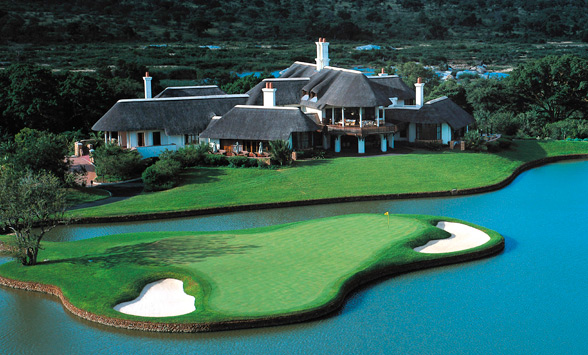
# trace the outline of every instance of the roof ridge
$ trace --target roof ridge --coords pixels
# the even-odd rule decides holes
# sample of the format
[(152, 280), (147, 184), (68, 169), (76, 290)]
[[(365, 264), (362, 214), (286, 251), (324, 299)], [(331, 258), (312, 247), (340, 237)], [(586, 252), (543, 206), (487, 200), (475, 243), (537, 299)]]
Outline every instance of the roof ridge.
[(270, 107), (271, 106), (248, 105), (236, 105), (233, 107), (238, 108), (236, 107), (241, 108), (259, 109), (286, 110), (294, 110), (299, 111), (301, 110), (297, 107), (274, 106)]
[(235, 98), (247, 98), (250, 96), (247, 94), (227, 94), (223, 95), (219, 95), (197, 96), (175, 97), (164, 98), (134, 99), (123, 99), (116, 101), (121, 103), (136, 102), (154, 102), (169, 101), (192, 100), (216, 99)]
[(170, 89), (185, 89), (204, 88), (218, 88), (218, 85), (202, 85), (198, 86), (182, 86), (166, 87), (164, 90), (164, 91)]
[(444, 96), (431, 100), (427, 101), (425, 104), (433, 104), (450, 98), (446, 97), (448, 96)]
[(311, 79), (308, 77), (290, 77), (286, 78), (266, 78), (261, 81), (292, 81), (303, 80), (307, 81)]

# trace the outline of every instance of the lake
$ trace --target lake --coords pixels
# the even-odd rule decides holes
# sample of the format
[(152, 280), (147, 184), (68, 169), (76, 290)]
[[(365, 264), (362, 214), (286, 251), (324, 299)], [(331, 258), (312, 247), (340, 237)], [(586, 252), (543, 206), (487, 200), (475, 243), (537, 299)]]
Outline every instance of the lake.
[(588, 233), (585, 228), (588, 217), (588, 160), (553, 164), (525, 172), (506, 188), (495, 192), (463, 197), (351, 203), (278, 209), (129, 224), (95, 225), (74, 225), (54, 231), (51, 240), (74, 240), (122, 232), (152, 230), (211, 230), (247, 228), (357, 212), (430, 214), (458, 218), (496, 230), (506, 238), (506, 250), (497, 256), (463, 264), (421, 271), (382, 280), (360, 290), (351, 296), (342, 310), (331, 317), (301, 324), (259, 329), (198, 334), (163, 334), (118, 330), (82, 320), (66, 312), (56, 298), (41, 294), (0, 287), (0, 349), (2, 353), (86, 354), (91, 353), (199, 353), (244, 354), (262, 353), (327, 354), (381, 353), (392, 354), (461, 354), (484, 353), (527, 354), (588, 353), (585, 337), (588, 321)]

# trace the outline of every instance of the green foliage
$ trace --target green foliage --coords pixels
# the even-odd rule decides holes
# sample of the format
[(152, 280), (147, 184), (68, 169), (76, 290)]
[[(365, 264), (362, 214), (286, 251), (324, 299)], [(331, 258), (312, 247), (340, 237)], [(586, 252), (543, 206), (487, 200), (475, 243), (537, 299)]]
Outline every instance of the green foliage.
[(280, 165), (281, 166), (288, 165), (292, 165), (292, 150), (288, 141), (280, 140), (274, 141), (269, 141), (269, 149), (270, 157), (272, 164)]
[(166, 151), (160, 155), (160, 159), (173, 159), (177, 161), (181, 164), (182, 168), (190, 167), (199, 166), (205, 165), (205, 161), (206, 157), (212, 150), (209, 144), (203, 142), (196, 145), (189, 145), (179, 149), (176, 151)]
[(588, 120), (570, 119), (566, 119), (558, 122), (550, 123), (545, 126), (545, 133), (549, 138), (556, 139), (565, 139), (569, 137), (574, 138), (588, 138)]
[(154, 164), (146, 168), (142, 175), (142, 178), (146, 191), (157, 191), (169, 189), (177, 185), (181, 168), (180, 162), (169, 158), (167, 159), (161, 159)]
[(508, 83), (517, 89), (520, 107), (535, 111), (549, 122), (555, 122), (569, 118), (585, 118), (588, 111), (588, 83), (588, 60), (580, 57), (568, 55), (562, 56), (550, 56), (523, 64), (511, 73)]
[(121, 181), (126, 180), (140, 176), (145, 168), (140, 155), (136, 150), (128, 150), (114, 144), (107, 144), (96, 149), (93, 154), (96, 171), (97, 176), (108, 181)]
[(228, 158), (229, 163), (229, 167), (239, 168), (244, 167), (258, 167), (257, 159), (250, 158), (242, 156), (234, 156)]
[(0, 227), (11, 229), (14, 234), (14, 244), (11, 248), (15, 257), (24, 265), (36, 265), (41, 241), (46, 232), (54, 228), (63, 217), (66, 205), (65, 193), (60, 180), (49, 172), (32, 172), (22, 173), (9, 168), (0, 169)]
[(0, 156), (2, 159), (2, 165), (9, 166), (18, 171), (49, 172), (56, 176), (63, 182), (65, 181), (68, 173), (70, 163), (66, 158), (68, 154), (67, 140), (62, 136), (51, 133), (28, 128), (24, 128), (15, 136), (13, 141), (8, 140), (0, 143)]
[(221, 89), (228, 94), (243, 94), (247, 92), (261, 81), (266, 78), (274, 77), (268, 73), (263, 73), (258, 77), (252, 74), (247, 76), (241, 77), (240, 78), (235, 75), (235, 79), (231, 82), (221, 86)]
[(397, 67), (397, 74), (402, 77), (402, 79), (410, 88), (414, 88), (414, 84), (417, 83), (417, 80), (420, 76), (425, 84), (425, 90), (433, 90), (440, 83), (440, 79), (434, 71), (418, 63), (412, 62), (409, 62), (401, 64)]
[(219, 155), (209, 154), (205, 156), (205, 165), (207, 166), (216, 167), (221, 166), (225, 166), (229, 165), (229, 162), (227, 157), (223, 155)]

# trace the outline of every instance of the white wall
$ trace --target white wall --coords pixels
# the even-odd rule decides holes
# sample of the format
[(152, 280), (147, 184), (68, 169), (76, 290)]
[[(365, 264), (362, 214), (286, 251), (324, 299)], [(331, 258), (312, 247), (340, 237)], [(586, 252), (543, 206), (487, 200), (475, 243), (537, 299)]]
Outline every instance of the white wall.
[(441, 128), (441, 138), (443, 142), (443, 144), (449, 144), (449, 140), (450, 142), (452, 138), (452, 131), (450, 126), (446, 123), (442, 123)]

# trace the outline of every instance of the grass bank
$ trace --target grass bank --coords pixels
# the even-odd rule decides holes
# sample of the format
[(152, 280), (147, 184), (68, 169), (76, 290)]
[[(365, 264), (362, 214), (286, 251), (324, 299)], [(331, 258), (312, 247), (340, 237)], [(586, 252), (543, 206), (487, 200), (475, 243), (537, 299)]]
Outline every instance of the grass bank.
[[(45, 242), (40, 254), (41, 264), (27, 268), (14, 262), (0, 266), (0, 275), (14, 280), (57, 286), (71, 305), (83, 311), (81, 315), (91, 319), (84, 311), (100, 316), (138, 322), (207, 325), (195, 330), (240, 328), (252, 322), (261, 325), (292, 322), (317, 317), (340, 307), (348, 293), (359, 285), (381, 276), (485, 256), (502, 250), (505, 241), (498, 233), (474, 225), (490, 235), (491, 240), (484, 245), (464, 251), (441, 254), (425, 254), (414, 251), (414, 247), (426, 244), (429, 240), (448, 238), (450, 234), (434, 226), (439, 220), (458, 221), (453, 219), (429, 216), (391, 215), (389, 221), (385, 215), (359, 214), (333, 217), (247, 230), (212, 232), (154, 232), (108, 236), (73, 242)], [(112, 309), (116, 304), (136, 298), (147, 283), (167, 277), (183, 279), (186, 293), (195, 296), (196, 311), (182, 316), (159, 318), (146, 318), (122, 314)]]
[(254, 204), (357, 196), (457, 190), (495, 184), (507, 178), (522, 164), (547, 157), (571, 154), (588, 154), (588, 142), (538, 141), (516, 141), (516, 146), (509, 150), (497, 154), (464, 152), (438, 152), (418, 151), (412, 154), (364, 157), (345, 157), (321, 160), (296, 162), (296, 166), (277, 170), (216, 168), (197, 168), (186, 171), (183, 175), (183, 183), (174, 189), (153, 193), (144, 193), (126, 200), (98, 207), (77, 210), (70, 213), (73, 218), (136, 215)]

